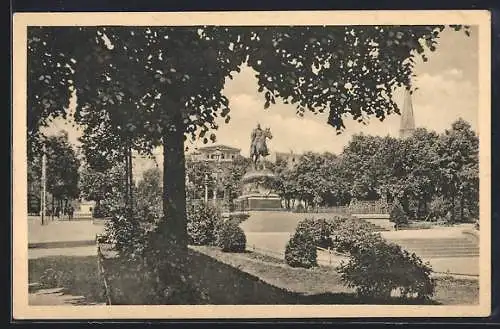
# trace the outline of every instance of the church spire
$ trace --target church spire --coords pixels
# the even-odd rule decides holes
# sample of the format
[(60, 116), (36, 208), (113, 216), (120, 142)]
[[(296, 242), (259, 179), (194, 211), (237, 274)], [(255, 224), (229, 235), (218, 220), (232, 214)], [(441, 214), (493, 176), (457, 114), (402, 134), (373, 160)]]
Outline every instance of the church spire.
[(405, 94), (403, 107), (401, 115), (400, 128), (400, 137), (403, 138), (407, 137), (411, 135), (415, 129), (415, 124), (411, 94), (410, 89), (405, 89)]

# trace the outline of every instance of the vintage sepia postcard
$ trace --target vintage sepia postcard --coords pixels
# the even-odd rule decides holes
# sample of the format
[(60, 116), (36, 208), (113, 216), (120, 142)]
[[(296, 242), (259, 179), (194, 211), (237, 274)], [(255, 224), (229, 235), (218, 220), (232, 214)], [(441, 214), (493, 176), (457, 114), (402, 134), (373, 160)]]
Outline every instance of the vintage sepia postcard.
[(13, 19), (13, 279), (13, 319), (129, 319), (442, 317), (488, 317), (491, 308), (490, 187), (490, 13), (484, 11), (299, 11), (287, 12), (98, 13), (17, 13)]

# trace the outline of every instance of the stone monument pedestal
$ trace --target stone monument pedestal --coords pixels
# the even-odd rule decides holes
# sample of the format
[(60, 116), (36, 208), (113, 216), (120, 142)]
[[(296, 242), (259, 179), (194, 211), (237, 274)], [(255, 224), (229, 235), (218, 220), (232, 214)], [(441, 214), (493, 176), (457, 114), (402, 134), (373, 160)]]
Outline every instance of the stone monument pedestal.
[(278, 210), (282, 210), (281, 199), (278, 195), (269, 195), (265, 196), (259, 195), (245, 195), (240, 197), (235, 200), (237, 211), (247, 211)]
[(269, 170), (256, 170), (248, 172), (242, 177), (243, 189), (243, 194), (235, 200), (235, 204), (237, 211), (282, 210), (282, 206), (281, 199), (274, 189), (274, 185), (276, 181), (276, 175)]

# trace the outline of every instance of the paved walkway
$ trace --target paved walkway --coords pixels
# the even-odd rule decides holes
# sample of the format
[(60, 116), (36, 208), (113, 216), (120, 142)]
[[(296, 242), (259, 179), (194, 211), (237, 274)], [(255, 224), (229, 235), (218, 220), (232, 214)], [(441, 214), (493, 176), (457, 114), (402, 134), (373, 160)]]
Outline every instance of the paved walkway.
[(42, 226), (39, 219), (28, 219), (28, 236), (29, 248), (45, 248), (71, 246), (78, 244), (90, 243), (94, 244), (95, 240), (96, 234), (103, 232), (105, 226), (93, 224), (92, 220), (82, 220), (74, 221), (60, 220), (48, 221)]

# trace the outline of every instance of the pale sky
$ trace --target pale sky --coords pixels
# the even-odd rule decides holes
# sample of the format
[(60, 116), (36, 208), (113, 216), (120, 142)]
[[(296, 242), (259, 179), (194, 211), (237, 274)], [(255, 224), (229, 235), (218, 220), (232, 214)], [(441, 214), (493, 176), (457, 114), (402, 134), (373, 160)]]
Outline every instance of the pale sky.
[[(264, 96), (257, 91), (258, 86), (252, 69), (245, 67), (232, 80), (228, 79), (223, 92), (229, 100), (231, 121), (227, 124), (220, 120), (216, 143), (241, 148), (243, 155), (248, 156), (251, 130), (259, 123), (264, 127), (270, 127), (274, 138), (267, 143), (272, 153), (293, 151), (299, 153), (306, 151), (341, 153), (353, 134), (360, 133), (383, 136), (387, 135), (398, 136), (400, 116), (395, 114), (388, 117), (382, 122), (373, 117), (367, 126), (348, 119), (345, 122), (346, 129), (341, 135), (337, 135), (335, 128), (326, 124), (326, 115), (307, 113), (301, 118), (296, 116), (295, 106), (277, 103), (266, 110), (264, 108)], [(450, 29), (445, 29), (440, 36), (437, 51), (429, 54), (427, 63), (417, 60), (414, 84), (418, 89), (413, 95), (413, 106), (416, 126), (441, 132), (450, 127), (451, 123), (460, 117), (468, 121), (476, 130), (478, 117), (478, 42), (477, 29), (472, 29), (470, 38), (462, 32), (456, 32)], [(71, 141), (77, 144), (78, 131), (69, 124), (65, 124), (63, 120), (58, 119), (48, 131), (67, 130)], [(402, 93), (397, 93), (394, 99), (402, 107)], [(74, 109), (77, 100), (73, 99), (70, 109)], [(200, 141), (197, 146), (204, 146)]]

